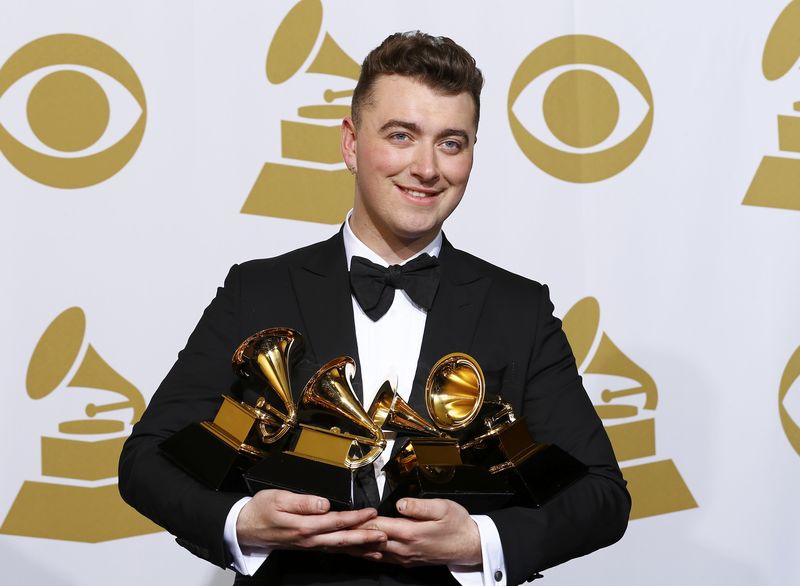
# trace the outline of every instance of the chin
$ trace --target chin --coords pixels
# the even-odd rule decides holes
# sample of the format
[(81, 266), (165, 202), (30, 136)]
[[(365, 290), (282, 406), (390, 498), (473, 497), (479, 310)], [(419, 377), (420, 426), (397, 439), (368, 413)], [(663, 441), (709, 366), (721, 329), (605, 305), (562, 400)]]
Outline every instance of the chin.
[(433, 239), (439, 230), (439, 226), (433, 225), (435, 226), (422, 228), (416, 227), (413, 229), (401, 229), (395, 230), (395, 234), (401, 239), (410, 242), (428, 238)]

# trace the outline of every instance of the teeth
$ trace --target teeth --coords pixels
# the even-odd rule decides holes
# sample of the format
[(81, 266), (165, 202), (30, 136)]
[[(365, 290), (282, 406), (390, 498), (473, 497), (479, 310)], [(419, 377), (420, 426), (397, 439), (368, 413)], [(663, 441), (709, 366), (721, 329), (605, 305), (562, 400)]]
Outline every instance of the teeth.
[(428, 194), (412, 190), (407, 189), (404, 191), (410, 195), (417, 198), (423, 198), (428, 197)]

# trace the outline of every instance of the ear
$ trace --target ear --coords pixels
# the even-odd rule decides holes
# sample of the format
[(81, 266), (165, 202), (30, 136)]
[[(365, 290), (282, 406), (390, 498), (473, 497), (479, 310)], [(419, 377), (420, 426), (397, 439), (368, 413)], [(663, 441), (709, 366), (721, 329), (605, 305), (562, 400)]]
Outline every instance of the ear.
[(341, 151), (344, 162), (351, 171), (355, 171), (357, 164), (357, 159), (356, 155), (357, 147), (356, 129), (351, 117), (348, 116), (343, 119), (341, 126)]

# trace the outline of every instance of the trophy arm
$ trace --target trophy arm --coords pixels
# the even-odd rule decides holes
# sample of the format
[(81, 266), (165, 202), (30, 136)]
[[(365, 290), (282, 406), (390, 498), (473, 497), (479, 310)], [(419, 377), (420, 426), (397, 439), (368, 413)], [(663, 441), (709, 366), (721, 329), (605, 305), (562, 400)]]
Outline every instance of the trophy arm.
[(258, 429), (261, 440), (268, 445), (276, 442), (284, 436), (288, 431), (296, 426), (297, 420), (297, 414), (293, 408), (288, 414), (282, 412), (273, 406), (262, 396), (253, 409), (258, 415)]
[(386, 440), (382, 437), (380, 438), (356, 438), (356, 442), (360, 445), (365, 444), (371, 446), (368, 452), (363, 456), (352, 458), (348, 455), (344, 463), (347, 468), (354, 470), (372, 464), (381, 454), (386, 446)]

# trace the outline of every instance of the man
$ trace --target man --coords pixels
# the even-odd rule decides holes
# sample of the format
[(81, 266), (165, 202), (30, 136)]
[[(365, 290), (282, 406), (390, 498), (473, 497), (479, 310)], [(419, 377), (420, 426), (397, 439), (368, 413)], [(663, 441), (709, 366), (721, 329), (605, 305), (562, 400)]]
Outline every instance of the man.
[[(518, 584), (541, 570), (615, 542), (626, 529), (630, 500), (606, 435), (585, 393), (569, 347), (543, 285), (512, 274), (451, 247), (440, 228), (464, 195), (473, 161), (483, 78), (472, 57), (452, 40), (410, 32), (390, 36), (366, 58), (353, 98), (352, 115), (342, 123), (342, 154), (356, 181), (353, 209), (340, 232), (329, 240), (278, 257), (234, 266), (125, 446), (120, 465), (120, 490), (127, 501), (175, 535), (190, 551), (224, 567), (234, 566), (241, 574), (235, 583), (443, 584), (448, 583)], [(499, 389), (518, 415), (525, 415), (536, 440), (558, 445), (588, 466), (588, 474), (539, 509), (513, 507), (471, 517), (464, 508), (448, 500), (401, 499), (397, 518), (377, 517), (381, 474), (360, 473), (354, 486), (359, 509), (333, 513), (325, 498), (264, 489), (252, 497), (208, 490), (171, 464), (158, 449), (159, 443), (189, 423), (214, 418), (223, 391), (252, 402), (229, 368), (230, 356), (240, 341), (256, 331), (276, 325), (302, 331), (306, 344), (303, 358), (293, 372), (293, 387), (302, 386), (320, 365), (339, 355), (353, 355), (360, 367), (354, 386), (368, 406), (388, 368), (397, 371), (399, 393), (421, 412), (424, 381), (434, 361), (454, 350), (471, 354), (484, 369), (491, 388)], [(380, 266), (405, 265), (434, 275), (433, 295), (414, 300), (401, 287), (396, 266), (383, 277), (384, 296), (379, 304), (364, 301), (348, 274), (372, 262)]]

